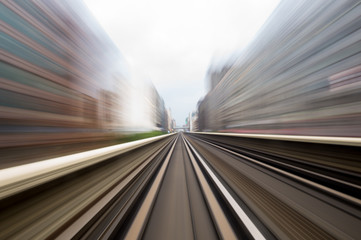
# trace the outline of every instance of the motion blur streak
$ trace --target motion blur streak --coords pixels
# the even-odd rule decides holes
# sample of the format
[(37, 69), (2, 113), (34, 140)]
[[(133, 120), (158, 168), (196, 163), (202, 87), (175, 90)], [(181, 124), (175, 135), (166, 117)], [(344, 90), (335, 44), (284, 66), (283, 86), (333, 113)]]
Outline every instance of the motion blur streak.
[[(81, 0), (0, 0), (0, 239), (123, 239), (127, 237), (141, 239), (360, 239), (361, 205), (361, 1), (330, 1), (324, 0), (282, 1), (255, 39), (238, 57), (222, 66), (211, 65), (208, 72), (210, 90), (198, 106), (198, 113), (189, 114), (186, 126), (176, 128), (180, 133), (149, 138), (153, 134), (170, 133), (176, 126), (170, 112), (165, 109), (164, 102), (152, 84), (133, 80), (123, 56), (91, 16)], [(146, 139), (125, 143), (125, 135), (130, 132), (139, 132), (128, 137), (129, 142), (140, 136)], [(198, 128), (205, 132), (190, 133)]]
[(210, 91), (198, 105), (199, 127), (202, 131), (219, 130), (231, 132), (339, 136), (361, 136), (361, 60), (361, 5), (359, 1), (321, 1), (307, 0), (305, 1), (282, 1), (262, 28), (255, 39), (239, 56), (220, 67), (209, 67), (207, 78), (209, 82)]
[[(113, 139), (126, 131), (138, 131), (171, 130), (171, 116), (165, 108), (164, 102), (153, 85), (142, 83), (137, 87), (130, 78), (127, 64), (118, 49), (91, 15), (83, 3), (77, 0), (55, 1), (40, 0), (36, 1), (1, 1), (0, 6), (0, 117), (0, 148), (69, 144), (107, 141)], [(10, 155), (14, 152), (1, 152), (2, 155)], [(134, 107), (134, 101), (139, 104)]]
[[(164, 102), (152, 84), (133, 81), (127, 64), (119, 50), (92, 16), (81, 0), (51, 1), (42, 0), (36, 1), (16, 1), (1, 1), (0, 6), (0, 148), (0, 155), (4, 156), (2, 163), (10, 163), (0, 167), (13, 166), (14, 162), (25, 163), (31, 158), (39, 160), (117, 143), (119, 139), (130, 133), (157, 131), (172, 131), (174, 124), (170, 113), (165, 107)], [(52, 146), (52, 149), (39, 149)]]

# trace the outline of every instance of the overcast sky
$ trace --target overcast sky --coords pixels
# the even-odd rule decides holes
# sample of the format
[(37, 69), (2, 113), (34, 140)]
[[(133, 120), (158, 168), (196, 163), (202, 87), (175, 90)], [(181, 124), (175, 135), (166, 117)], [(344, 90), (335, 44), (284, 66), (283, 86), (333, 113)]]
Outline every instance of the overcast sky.
[(176, 120), (178, 126), (183, 125), (189, 112), (196, 110), (196, 105), (199, 99), (206, 94), (205, 75), (211, 61), (220, 61), (225, 58), (236, 49), (241, 49), (251, 41), (256, 33), (279, 2), (279, 0), (266, 0), (262, 1), (250, 0), (213, 0), (209, 1), (187, 0), (178, 1), (168, 0), (83, 0), (94, 15), (119, 48), (132, 70), (138, 77), (151, 80), (164, 100), (167, 107), (171, 108), (173, 116)]

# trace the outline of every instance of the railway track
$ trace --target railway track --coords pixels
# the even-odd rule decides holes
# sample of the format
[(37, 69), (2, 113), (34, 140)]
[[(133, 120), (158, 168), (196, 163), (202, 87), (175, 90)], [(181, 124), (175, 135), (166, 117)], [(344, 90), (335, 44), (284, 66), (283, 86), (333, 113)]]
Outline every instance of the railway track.
[[(361, 223), (360, 199), (357, 194), (359, 188), (357, 171), (348, 174), (346, 165), (343, 169), (334, 167), (338, 162), (328, 165), (313, 161), (305, 162), (305, 167), (295, 158), (287, 159), (283, 154), (272, 155), (265, 144), (265, 152), (258, 150), (247, 141), (242, 145), (242, 140), (227, 139), (218, 136), (182, 133), (138, 141), (133, 143), (95, 150), (58, 159), (35, 163), (32, 165), (0, 170), (0, 239), (157, 239), (356, 239), (360, 234), (358, 227)], [(340, 184), (356, 189), (339, 191)]]
[[(245, 137), (242, 147), (242, 138), (237, 141), (231, 138), (227, 140), (209, 135), (193, 134), (188, 136), (193, 144), (214, 170), (239, 199), (258, 217), (277, 238), (284, 239), (357, 239), (360, 233), (358, 227), (361, 223), (361, 202), (358, 194), (360, 186), (359, 182), (360, 176), (357, 172), (349, 172), (318, 163), (323, 168), (317, 168), (304, 160), (304, 166), (300, 166), (301, 162), (293, 158), (289, 159), (281, 158), (282, 152), (274, 155), (269, 152), (262, 152), (261, 148), (256, 150)], [(350, 159), (359, 150), (351, 148), (349, 155)], [(331, 158), (337, 165), (339, 160), (338, 154)], [(322, 158), (315, 153), (313, 161)], [(343, 168), (349, 167), (345, 160)], [(281, 151), (276, 148), (272, 151)], [(359, 161), (356, 157), (353, 161)], [(339, 188), (342, 183), (343, 189)], [(322, 151), (317, 154), (324, 154)], [(264, 148), (267, 149), (267, 143)], [(357, 168), (352, 168), (357, 171)]]
[(262, 232), (249, 219), (245, 222), (240, 221), (236, 213), (239, 207), (220, 182), (216, 182), (216, 178), (212, 172), (202, 160), (198, 156), (194, 148), (185, 137), (181, 134), (174, 146), (174, 151), (169, 156), (164, 163), (142, 204), (129, 227), (127, 232), (119, 232), (116, 238), (137, 239), (241, 239), (265, 239)]
[(35, 163), (31, 165), (1, 170), (1, 182), (0, 191), (1, 195), (0, 234), (0, 239), (52, 239), (57, 238), (61, 239), (80, 238), (90, 236), (96, 232), (105, 231), (102, 227), (110, 227), (109, 221), (117, 206), (122, 205), (122, 210), (119, 214), (126, 215), (145, 184), (149, 179), (162, 160), (175, 136), (173, 135), (134, 142), (129, 144), (106, 148), (69, 156), (60, 159), (52, 159), (48, 161)]

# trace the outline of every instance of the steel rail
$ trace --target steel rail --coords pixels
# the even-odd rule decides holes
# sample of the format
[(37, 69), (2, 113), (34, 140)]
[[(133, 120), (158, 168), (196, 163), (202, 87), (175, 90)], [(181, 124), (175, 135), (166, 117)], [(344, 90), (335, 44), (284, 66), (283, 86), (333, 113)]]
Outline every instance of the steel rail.
[(124, 238), (127, 239), (140, 239), (143, 233), (153, 205), (156, 199), (157, 194), (160, 188), (161, 183), (166, 171), (168, 165), (176, 144), (178, 140), (179, 136), (174, 142), (156, 177), (153, 182), (151, 187), (148, 192), (132, 223)]
[[(79, 217), (66, 229), (60, 234), (55, 239), (71, 239), (75, 237), (77, 233), (78, 233), (90, 222), (95, 218), (98, 213), (102, 210), (107, 207), (108, 203), (112, 201), (119, 193), (124, 191), (137, 178), (146, 167), (150, 165), (153, 161), (165, 148), (160, 148), (138, 166), (118, 184), (104, 196), (91, 207), (86, 211)], [(105, 239), (105, 235), (109, 236), (109, 232), (113, 227), (115, 220), (119, 214), (119, 211), (112, 219), (109, 225), (104, 229), (102, 233), (99, 237)], [(125, 207), (123, 205), (122, 209)]]
[(238, 239), (234, 232), (230, 223), (224, 213), (206, 179), (201, 169), (193, 155), (189, 147), (191, 147), (187, 141), (182, 137), (184, 143), (192, 164), (198, 180), (200, 184), (205, 198), (214, 221), (220, 238), (223, 239)]
[[(228, 202), (228, 203), (241, 221), (246, 227), (249, 232), (252, 236), (255, 239), (259, 240), (266, 239), (261, 232), (248, 216), (244, 211), (238, 204), (232, 196), (217, 177), (213, 172), (208, 166), (205, 161), (191, 144), (187, 139), (184, 139), (192, 150), (197, 158), (201, 164), (202, 167), (207, 173), (217, 187), (218, 189), (224, 197)], [(196, 160), (193, 157), (192, 162)]]
[[(245, 159), (255, 164), (283, 175), (315, 188), (326, 192), (330, 194), (346, 200), (357, 206), (361, 206), (361, 200), (357, 198), (331, 188), (297, 175), (275, 167), (268, 164), (247, 156), (239, 153), (220, 146), (210, 142), (202, 139), (197, 139), (205, 143), (222, 150), (232, 154), (243, 159)], [(317, 174), (317, 176), (326, 177), (330, 180), (336, 181), (339, 183), (345, 184), (345, 182), (334, 178), (328, 177), (322, 174)], [(356, 187), (357, 189), (361, 189), (360, 186), (355, 185), (350, 183), (346, 184), (352, 187)], [(311, 173), (311, 171), (307, 170), (308, 173)], [(316, 173), (312, 173), (316, 175)], [(296, 168), (299, 169), (301, 168)]]

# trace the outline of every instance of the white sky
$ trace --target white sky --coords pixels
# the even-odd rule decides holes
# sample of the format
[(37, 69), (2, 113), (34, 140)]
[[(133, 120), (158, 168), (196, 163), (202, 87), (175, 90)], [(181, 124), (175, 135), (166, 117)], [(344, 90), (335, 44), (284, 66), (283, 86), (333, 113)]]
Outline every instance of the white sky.
[(206, 94), (205, 75), (211, 61), (224, 58), (235, 49), (242, 49), (252, 40), (255, 34), (275, 8), (280, 0), (212, 0), (208, 1), (196, 0), (153, 0), (149, 1), (143, 0), (83, 0), (118, 47), (137, 76), (152, 81), (165, 102), (166, 106), (171, 108), (173, 117), (179, 126), (184, 124), (189, 112), (196, 110), (196, 105), (199, 99)]

